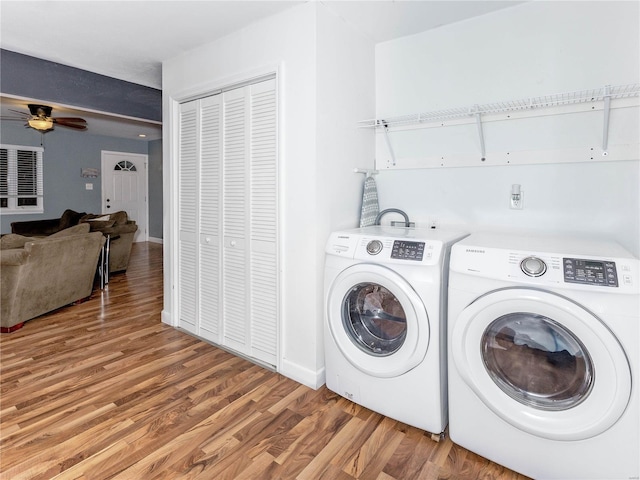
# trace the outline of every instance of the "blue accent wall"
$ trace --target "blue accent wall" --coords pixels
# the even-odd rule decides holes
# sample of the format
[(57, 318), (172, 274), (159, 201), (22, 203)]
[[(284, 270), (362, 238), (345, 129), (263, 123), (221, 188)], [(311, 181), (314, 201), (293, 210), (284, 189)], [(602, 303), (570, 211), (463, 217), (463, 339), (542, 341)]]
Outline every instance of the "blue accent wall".
[(148, 142), (148, 187), (149, 209), (149, 237), (159, 239), (163, 238), (163, 168), (162, 170), (163, 148), (162, 140), (157, 140)]
[(0, 86), (2, 93), (42, 100), (143, 119), (162, 122), (162, 91), (157, 89), (132, 83), (83, 70), (2, 49), (0, 53)]

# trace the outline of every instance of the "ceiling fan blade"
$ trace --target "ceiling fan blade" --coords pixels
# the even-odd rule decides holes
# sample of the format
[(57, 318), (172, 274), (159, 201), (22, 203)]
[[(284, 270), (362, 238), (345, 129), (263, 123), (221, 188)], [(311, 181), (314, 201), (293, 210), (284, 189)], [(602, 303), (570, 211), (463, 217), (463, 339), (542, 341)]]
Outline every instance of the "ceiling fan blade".
[(78, 123), (85, 123), (86, 125), (86, 120), (82, 118), (74, 117), (52, 117), (52, 120), (57, 123), (69, 122)]
[(19, 118), (6, 116), (0, 116), (0, 120), (5, 121), (24, 121), (27, 119), (23, 118)]
[(8, 111), (10, 111), (14, 113), (16, 113), (26, 118), (29, 117), (31, 117), (31, 115), (25, 112), (12, 109), (8, 109)]
[(86, 122), (82, 119), (70, 118), (56, 118), (52, 119), (54, 123), (63, 127), (73, 128), (80, 130), (86, 130), (87, 128)]

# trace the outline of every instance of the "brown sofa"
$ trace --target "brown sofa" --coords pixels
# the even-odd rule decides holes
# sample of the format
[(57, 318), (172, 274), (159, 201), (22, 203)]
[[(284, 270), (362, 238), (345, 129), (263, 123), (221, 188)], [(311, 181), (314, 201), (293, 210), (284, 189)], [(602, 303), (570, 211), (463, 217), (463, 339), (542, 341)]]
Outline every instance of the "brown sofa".
[(97, 231), (110, 236), (109, 273), (125, 271), (128, 266), (133, 239), (138, 228), (135, 221), (129, 220), (126, 212), (122, 211), (106, 214), (92, 214), (80, 213), (67, 209), (59, 219), (48, 219), (11, 223), (12, 233), (33, 237), (38, 236), (47, 236), (74, 225), (85, 223), (90, 224), (90, 231)]
[(78, 224), (81, 218), (87, 214), (85, 212), (79, 213), (67, 208), (60, 218), (28, 221), (16, 222), (11, 223), (11, 233), (33, 237), (38, 236), (45, 236), (50, 235)]
[(92, 292), (99, 258), (105, 238), (100, 232), (90, 232), (89, 225), (77, 225), (42, 238), (30, 238), (15, 234), (4, 235), (0, 240), (0, 331), (6, 332), (18, 329), (28, 320), (90, 296)]

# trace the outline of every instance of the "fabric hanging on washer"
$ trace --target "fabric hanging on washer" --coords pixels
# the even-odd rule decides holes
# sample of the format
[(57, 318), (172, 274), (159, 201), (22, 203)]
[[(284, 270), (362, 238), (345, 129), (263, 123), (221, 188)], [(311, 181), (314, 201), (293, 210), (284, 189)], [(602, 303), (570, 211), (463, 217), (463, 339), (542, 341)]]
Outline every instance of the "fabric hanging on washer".
[(374, 225), (377, 216), (379, 212), (377, 189), (376, 183), (372, 175), (365, 178), (363, 189), (363, 195), (361, 212), (360, 223), (360, 227), (364, 227)]

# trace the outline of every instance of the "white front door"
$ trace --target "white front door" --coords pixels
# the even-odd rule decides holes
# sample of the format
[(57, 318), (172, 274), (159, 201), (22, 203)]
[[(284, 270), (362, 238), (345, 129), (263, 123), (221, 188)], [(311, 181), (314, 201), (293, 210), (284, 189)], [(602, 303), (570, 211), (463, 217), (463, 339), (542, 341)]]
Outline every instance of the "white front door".
[(102, 151), (102, 213), (111, 213), (121, 211), (126, 211), (130, 220), (135, 220), (138, 225), (138, 229), (134, 238), (134, 242), (147, 241), (148, 237), (147, 172), (148, 155), (118, 152)]

